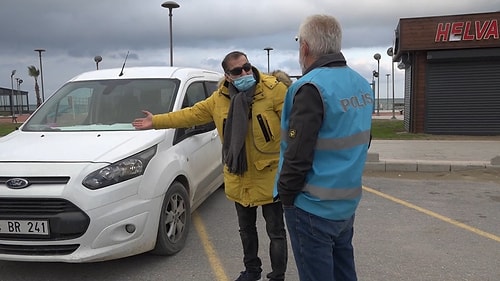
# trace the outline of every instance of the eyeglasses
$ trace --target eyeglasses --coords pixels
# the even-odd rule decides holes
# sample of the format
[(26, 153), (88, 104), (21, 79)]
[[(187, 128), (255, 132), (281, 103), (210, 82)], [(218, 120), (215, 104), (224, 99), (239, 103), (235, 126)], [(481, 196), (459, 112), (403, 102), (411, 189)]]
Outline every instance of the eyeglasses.
[(247, 62), (248, 63), (243, 64), (243, 66), (241, 67), (237, 67), (230, 70), (228, 70), (228, 73), (235, 76), (238, 75), (240, 75), (244, 69), (247, 72), (251, 70), (252, 66), (251, 64)]

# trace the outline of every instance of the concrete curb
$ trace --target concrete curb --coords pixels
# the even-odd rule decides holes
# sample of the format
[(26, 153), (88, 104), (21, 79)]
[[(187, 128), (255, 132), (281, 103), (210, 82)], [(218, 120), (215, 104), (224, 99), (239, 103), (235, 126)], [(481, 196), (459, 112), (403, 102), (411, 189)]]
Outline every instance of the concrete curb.
[(491, 169), (500, 171), (500, 156), (493, 158), (490, 162), (484, 161), (446, 161), (424, 160), (412, 160), (390, 159), (380, 159), (378, 153), (368, 153), (364, 171), (393, 172), (452, 172), (477, 169)]

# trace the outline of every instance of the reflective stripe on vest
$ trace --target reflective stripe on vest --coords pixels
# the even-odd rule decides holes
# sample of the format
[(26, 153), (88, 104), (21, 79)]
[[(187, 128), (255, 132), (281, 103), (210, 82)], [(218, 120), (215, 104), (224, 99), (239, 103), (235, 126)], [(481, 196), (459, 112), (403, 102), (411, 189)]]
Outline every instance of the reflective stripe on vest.
[(316, 149), (319, 150), (340, 150), (349, 148), (354, 147), (359, 145), (368, 144), (370, 139), (370, 130), (366, 130), (353, 135), (342, 138), (337, 138), (319, 139), (317, 140)]

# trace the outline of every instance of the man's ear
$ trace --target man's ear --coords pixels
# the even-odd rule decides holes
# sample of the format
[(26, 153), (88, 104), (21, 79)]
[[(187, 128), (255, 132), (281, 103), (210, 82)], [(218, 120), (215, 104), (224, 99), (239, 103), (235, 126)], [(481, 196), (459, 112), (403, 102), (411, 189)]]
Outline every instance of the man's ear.
[(300, 45), (301, 50), (302, 48), (302, 53), (304, 57), (308, 57), (309, 55), (309, 47), (306, 41), (302, 41)]
[(224, 74), (226, 81), (230, 82), (231, 84), (233, 81), (233, 79), (226, 73), (224, 73)]

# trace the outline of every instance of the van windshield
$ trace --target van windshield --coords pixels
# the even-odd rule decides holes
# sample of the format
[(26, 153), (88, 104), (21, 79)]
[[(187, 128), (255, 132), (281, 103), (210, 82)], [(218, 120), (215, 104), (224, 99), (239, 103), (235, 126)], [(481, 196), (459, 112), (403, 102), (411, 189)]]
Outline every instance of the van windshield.
[(172, 111), (180, 83), (179, 79), (140, 79), (118, 80), (83, 81), (71, 82), (66, 84), (50, 97), (33, 115), (23, 126), (22, 131), (102, 131), (135, 130), (131, 123), (135, 118), (145, 116), (140, 110), (146, 110), (155, 114), (168, 112)]

